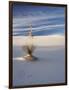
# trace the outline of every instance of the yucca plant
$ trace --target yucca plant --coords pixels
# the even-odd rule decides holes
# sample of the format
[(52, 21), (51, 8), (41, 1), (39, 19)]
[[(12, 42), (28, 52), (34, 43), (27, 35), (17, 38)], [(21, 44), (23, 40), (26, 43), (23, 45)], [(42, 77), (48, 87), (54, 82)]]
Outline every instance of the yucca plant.
[(33, 52), (35, 48), (33, 44), (33, 40), (32, 31), (32, 26), (30, 26), (30, 30), (27, 37), (28, 37), (26, 43), (26, 44), (27, 45), (23, 46), (23, 50), (28, 54), (25, 56), (24, 57), (25, 59), (32, 60), (34, 59)]

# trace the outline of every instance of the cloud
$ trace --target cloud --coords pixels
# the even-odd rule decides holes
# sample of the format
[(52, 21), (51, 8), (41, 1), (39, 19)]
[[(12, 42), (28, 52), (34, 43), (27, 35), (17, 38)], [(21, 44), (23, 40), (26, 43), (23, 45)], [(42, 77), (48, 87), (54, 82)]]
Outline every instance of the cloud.
[[(30, 28), (30, 26), (29, 28), (30, 24), (32, 24), (32, 32), (36, 32), (48, 30), (56, 29), (56, 27), (58, 31), (59, 29), (63, 28), (63, 31), (65, 26), (64, 22), (61, 21), (62, 18), (64, 21), (64, 15), (62, 14), (58, 14), (60, 15), (53, 14), (55, 15), (43, 15), (37, 16), (23, 17), (14, 17), (13, 20), (13, 35), (20, 35), (18, 34), (22, 32), (23, 34), (24, 32), (23, 36), (25, 33), (26, 32), (31, 29)], [(60, 24), (60, 22), (61, 22), (61, 23)]]
[[(32, 26), (32, 31), (35, 32), (43, 30), (41, 29), (49, 30), (50, 28), (50, 30), (54, 28), (64, 28), (64, 24), (56, 24), (58, 25), (54, 24), (56, 25), (50, 25), (44, 26), (46, 25), (42, 26), (33, 28)], [(27, 31), (31, 29), (29, 28), (25, 28), (27, 29), (19, 28), (21, 29), (17, 28), (19, 29), (14, 29), (14, 31)]]
[(45, 15), (37, 16), (25, 17), (21, 17), (13, 18), (13, 27), (24, 26), (28, 26), (30, 24), (28, 23), (33, 23), (33, 24), (38, 22), (36, 21), (47, 20), (54, 19), (63, 18), (65, 16), (62, 14), (60, 15)]

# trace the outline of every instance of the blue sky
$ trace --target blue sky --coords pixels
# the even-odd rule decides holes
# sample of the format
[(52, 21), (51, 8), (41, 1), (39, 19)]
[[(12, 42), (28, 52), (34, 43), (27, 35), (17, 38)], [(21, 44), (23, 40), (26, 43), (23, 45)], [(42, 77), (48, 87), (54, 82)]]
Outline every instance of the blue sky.
[(25, 4), (25, 3), (23, 4), (14, 4), (13, 7), (13, 35), (16, 36), (23, 36), (27, 35), (28, 31), (29, 33), (30, 28), (30, 24), (32, 24), (32, 34), (36, 36), (41, 35), (41, 36), (43, 35), (47, 35), (45, 36), (50, 35), (64, 35), (65, 28), (65, 24), (64, 17), (65, 19), (64, 7), (60, 7), (44, 6), (40, 6), (29, 4)]

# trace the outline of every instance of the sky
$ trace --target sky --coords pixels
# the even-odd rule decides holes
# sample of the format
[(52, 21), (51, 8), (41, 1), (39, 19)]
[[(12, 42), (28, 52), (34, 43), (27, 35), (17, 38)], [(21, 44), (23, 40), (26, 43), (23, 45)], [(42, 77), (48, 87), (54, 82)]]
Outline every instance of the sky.
[(32, 34), (35, 36), (41, 36), (56, 35), (64, 35), (65, 29), (65, 16), (64, 7), (47, 6), (46, 5), (44, 6), (29, 4), (28, 3), (18, 4), (14, 3), (16, 4), (13, 4), (13, 36), (24, 36), (28, 35), (28, 33), (30, 29), (30, 25), (32, 25)]

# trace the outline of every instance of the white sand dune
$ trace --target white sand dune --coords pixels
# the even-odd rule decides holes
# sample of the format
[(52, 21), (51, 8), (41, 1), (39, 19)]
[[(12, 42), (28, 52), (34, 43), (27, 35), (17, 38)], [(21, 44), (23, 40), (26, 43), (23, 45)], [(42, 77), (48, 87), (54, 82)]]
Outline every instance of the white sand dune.
[(65, 81), (65, 46), (64, 41), (65, 43), (64, 36), (46, 36), (40, 37), (40, 35), (37, 39), (37, 37), (33, 37), (35, 38), (34, 41), (35, 43), (36, 41), (37, 48), (36, 46), (34, 53), (33, 51), (33, 55), (37, 57), (38, 59), (35, 61), (28, 61), (23, 58), (22, 58), (25, 54), (24, 50), (22, 49), (22, 45), (24, 45), (26, 38), (27, 37), (17, 36), (19, 37), (14, 36), (13, 39), (14, 37), (13, 44), (13, 86), (19, 86), (28, 85), (39, 84), (43, 84), (64, 83)]
[[(34, 36), (33, 38), (33, 42), (35, 46), (54, 46), (57, 45), (55, 46), (64, 45), (65, 41), (65, 37), (60, 35), (52, 35), (50, 36)], [(29, 38), (25, 36), (14, 36), (13, 39), (13, 45), (19, 46), (26, 45), (27, 42)]]
[(17, 58), (13, 58), (13, 60), (20, 60), (25, 61), (25, 58), (21, 57), (15, 57)]

